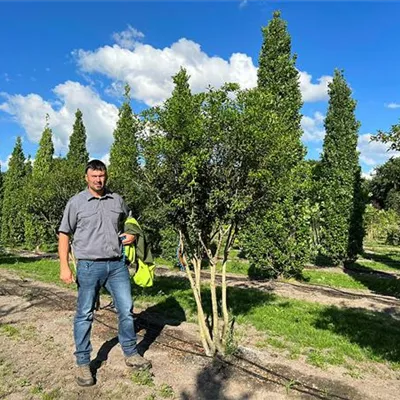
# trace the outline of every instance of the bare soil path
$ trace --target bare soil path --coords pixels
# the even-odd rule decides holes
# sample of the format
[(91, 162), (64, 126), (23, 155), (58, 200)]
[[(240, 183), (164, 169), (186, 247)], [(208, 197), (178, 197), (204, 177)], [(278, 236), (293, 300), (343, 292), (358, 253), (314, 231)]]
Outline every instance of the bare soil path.
[[(146, 385), (140, 385), (132, 381), (132, 371), (125, 367), (116, 336), (116, 314), (109, 310), (100, 310), (96, 315), (92, 334), (93, 354), (97, 383), (91, 388), (79, 388), (74, 382), (74, 368), (72, 326), (76, 297), (74, 290), (19, 277), (16, 273), (0, 270), (0, 398), (9, 399), (161, 399), (169, 395), (176, 399), (272, 399), (333, 399), (342, 400), (397, 399), (400, 387), (399, 375), (384, 367), (360, 379), (356, 379), (344, 374), (340, 368), (325, 370), (310, 366), (301, 360), (289, 360), (280, 355), (254, 349), (248, 339), (241, 348), (238, 355), (222, 360), (211, 360), (205, 356), (198, 342), (197, 326), (183, 322), (178, 326), (167, 326), (159, 317), (148, 314), (138, 333), (140, 351), (153, 362), (153, 382)], [(275, 289), (284, 291), (278, 285)], [(375, 299), (369, 301), (379, 303)]]

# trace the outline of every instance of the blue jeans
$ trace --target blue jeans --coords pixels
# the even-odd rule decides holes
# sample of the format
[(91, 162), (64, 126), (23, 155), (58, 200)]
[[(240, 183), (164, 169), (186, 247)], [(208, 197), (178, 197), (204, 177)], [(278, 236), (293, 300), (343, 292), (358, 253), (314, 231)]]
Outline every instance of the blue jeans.
[(74, 337), (76, 349), (75, 354), (78, 365), (85, 365), (90, 363), (90, 356), (92, 349), (90, 338), (96, 297), (103, 285), (112, 296), (118, 315), (118, 336), (120, 345), (125, 356), (130, 356), (137, 353), (137, 339), (134, 327), (133, 310), (133, 303), (131, 291), (131, 285), (129, 272), (122, 259), (119, 261), (101, 261), (79, 260), (77, 266), (78, 299), (76, 312), (74, 320)]

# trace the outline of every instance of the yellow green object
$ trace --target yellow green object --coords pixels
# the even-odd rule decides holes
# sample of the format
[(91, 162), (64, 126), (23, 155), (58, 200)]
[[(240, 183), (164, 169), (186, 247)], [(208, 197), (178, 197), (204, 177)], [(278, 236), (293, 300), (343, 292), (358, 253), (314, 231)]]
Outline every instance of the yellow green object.
[(154, 264), (150, 265), (144, 263), (142, 260), (138, 259), (138, 267), (136, 272), (133, 278), (134, 282), (139, 286), (144, 288), (153, 286), (155, 265)]
[(132, 265), (137, 265), (136, 271), (133, 277), (134, 282), (141, 287), (149, 287), (153, 286), (154, 280), (155, 265), (153, 261), (153, 258), (150, 247), (145, 238), (144, 233), (136, 219), (129, 216), (125, 222), (125, 232), (136, 236), (134, 244), (124, 246), (125, 259)]

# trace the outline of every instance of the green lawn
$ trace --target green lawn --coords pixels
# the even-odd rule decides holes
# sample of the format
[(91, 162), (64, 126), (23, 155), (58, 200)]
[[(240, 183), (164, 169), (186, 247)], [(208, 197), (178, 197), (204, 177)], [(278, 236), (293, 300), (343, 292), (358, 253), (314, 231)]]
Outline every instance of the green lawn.
[[(241, 331), (250, 324), (265, 337), (256, 343), (262, 347), (272, 347), (292, 357), (303, 357), (311, 364), (323, 367), (332, 364), (338, 364), (353, 368), (361, 361), (372, 361), (388, 363), (393, 368), (400, 368), (400, 349), (398, 345), (400, 334), (400, 322), (385, 314), (357, 309), (344, 309), (284, 298), (254, 290), (233, 288), (228, 289), (228, 298), (231, 315), (241, 327)], [(186, 320), (195, 321), (196, 308), (188, 281), (178, 277), (164, 277), (158, 276), (154, 287), (146, 289), (134, 288), (135, 304), (140, 308), (147, 307), (149, 312), (163, 315), (166, 324), (177, 325)], [(58, 276), (58, 262), (49, 260), (35, 261), (2, 256), (0, 260), (0, 268), (18, 271), (21, 275), (30, 277), (47, 282), (59, 283)], [(342, 275), (342, 285), (361, 285), (360, 281), (352, 284), (349, 276)], [(208, 288), (205, 288), (203, 299), (206, 310), (210, 309)], [(307, 271), (311, 282), (321, 278), (321, 273), (313, 276), (314, 271)], [(330, 279), (326, 271), (325, 284)]]
[(358, 273), (348, 269), (347, 273), (341, 272), (335, 272), (316, 270), (306, 270), (302, 272), (304, 278), (301, 282), (316, 285), (323, 285), (336, 288), (349, 289), (369, 290), (374, 293), (384, 295), (392, 296), (400, 298), (400, 279), (396, 279), (392, 277), (381, 277), (370, 274)]

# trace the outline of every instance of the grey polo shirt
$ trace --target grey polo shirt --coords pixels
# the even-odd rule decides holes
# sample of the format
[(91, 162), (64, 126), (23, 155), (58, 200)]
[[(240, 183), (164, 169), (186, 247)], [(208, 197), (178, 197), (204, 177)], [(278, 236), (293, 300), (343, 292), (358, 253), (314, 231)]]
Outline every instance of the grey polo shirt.
[(122, 246), (119, 239), (119, 234), (123, 232), (124, 222), (128, 214), (128, 209), (122, 197), (115, 193), (106, 190), (105, 195), (97, 199), (86, 189), (71, 198), (67, 203), (59, 229), (59, 231), (69, 235), (73, 235), (73, 243), (72, 243), (74, 254), (77, 259), (86, 259), (93, 260), (120, 257), (122, 253)]

